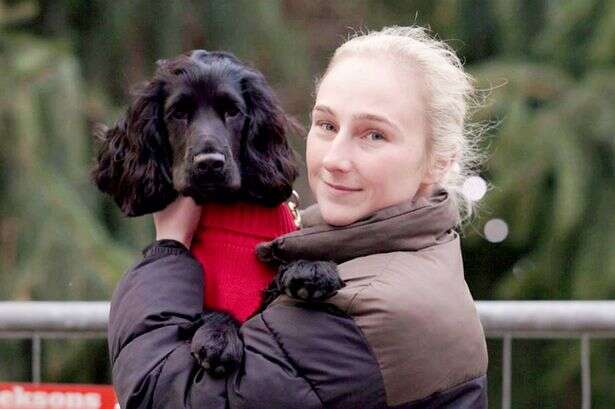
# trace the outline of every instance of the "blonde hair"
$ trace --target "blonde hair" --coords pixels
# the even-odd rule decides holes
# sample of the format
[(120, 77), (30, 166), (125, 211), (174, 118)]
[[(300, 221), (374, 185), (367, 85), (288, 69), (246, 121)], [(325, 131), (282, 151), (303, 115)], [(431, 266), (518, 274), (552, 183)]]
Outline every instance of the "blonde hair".
[(428, 122), (427, 143), (427, 164), (431, 170), (444, 166), (452, 159), (452, 164), (442, 176), (439, 184), (448, 191), (459, 216), (458, 225), (467, 220), (473, 213), (475, 204), (463, 194), (463, 185), (467, 178), (474, 175), (482, 159), (478, 146), (484, 128), (475, 124), (467, 124), (466, 120), (471, 110), (479, 105), (475, 97), (474, 79), (464, 71), (462, 62), (451, 47), (429, 34), (428, 29), (419, 26), (403, 27), (394, 26), (371, 32), (354, 34), (336, 50), (325, 72), (324, 77), (341, 58), (355, 55), (380, 56), (384, 54), (399, 59), (401, 63), (417, 70), (425, 87), (427, 124)]

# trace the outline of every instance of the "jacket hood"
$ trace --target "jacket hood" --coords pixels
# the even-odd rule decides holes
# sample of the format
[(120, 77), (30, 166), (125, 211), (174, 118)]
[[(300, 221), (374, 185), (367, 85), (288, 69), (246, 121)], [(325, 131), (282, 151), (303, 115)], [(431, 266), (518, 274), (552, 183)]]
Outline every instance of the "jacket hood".
[(303, 229), (281, 236), (272, 241), (260, 244), (257, 248), (257, 254), (262, 261), (284, 263), (298, 259), (319, 260), (330, 260), (340, 264), (351, 259), (377, 253), (384, 253), (400, 251), (416, 251), (454, 238), (452, 231), (458, 216), (448, 192), (443, 189), (438, 189), (429, 197), (405, 202), (382, 209), (356, 222), (346, 226), (331, 226), (324, 221), (316, 204), (302, 211)]

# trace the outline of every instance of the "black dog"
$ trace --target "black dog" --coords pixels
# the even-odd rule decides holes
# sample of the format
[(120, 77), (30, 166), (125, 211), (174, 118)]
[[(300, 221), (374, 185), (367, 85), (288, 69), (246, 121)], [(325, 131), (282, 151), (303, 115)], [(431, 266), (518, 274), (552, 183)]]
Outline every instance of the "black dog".
[(111, 195), (126, 216), (136, 216), (161, 210), (180, 195), (193, 197), (199, 205), (208, 200), (243, 200), (274, 206), (288, 199), (292, 192), (292, 184), (297, 174), (292, 151), (287, 142), (286, 133), (297, 126), (282, 110), (273, 92), (259, 72), (246, 66), (229, 53), (198, 50), (171, 60), (159, 61), (154, 78), (136, 92), (136, 97), (125, 116), (111, 129), (102, 129), (97, 133), (102, 144), (92, 176), (99, 189)]
[[(292, 185), (297, 175), (293, 153), (287, 142), (286, 133), (298, 127), (284, 112), (261, 73), (247, 66), (229, 53), (196, 50), (171, 60), (159, 61), (154, 77), (137, 91), (134, 100), (123, 118), (111, 129), (99, 128), (97, 132), (101, 145), (92, 177), (99, 189), (111, 195), (126, 216), (137, 216), (161, 210), (181, 195), (193, 197), (196, 202), (240, 200), (275, 206), (288, 199), (292, 192)], [(181, 333), (192, 340), (193, 354), (199, 363), (215, 376), (223, 376), (229, 373), (241, 359), (243, 350), (236, 321), (224, 312), (208, 311), (194, 324), (182, 329)], [(265, 295), (263, 307), (280, 293), (285, 292), (303, 299), (321, 299), (334, 293), (341, 285), (335, 267), (323, 262), (322, 274), (315, 267), (322, 262), (307, 263), (299, 261), (281, 267), (280, 272)]]

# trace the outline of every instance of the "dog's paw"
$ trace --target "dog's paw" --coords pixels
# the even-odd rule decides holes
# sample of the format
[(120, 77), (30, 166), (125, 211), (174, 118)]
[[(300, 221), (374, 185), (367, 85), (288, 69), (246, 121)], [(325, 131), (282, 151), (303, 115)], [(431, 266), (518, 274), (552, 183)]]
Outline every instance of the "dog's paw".
[(201, 320), (202, 324), (195, 330), (191, 343), (191, 352), (193, 356), (200, 365), (207, 370), (210, 375), (219, 378), (227, 376), (237, 368), (243, 357), (243, 343), (239, 336), (238, 331), (239, 326), (235, 320), (229, 315), (223, 312), (210, 311), (203, 313)]
[(279, 289), (290, 297), (310, 301), (319, 301), (330, 297), (343, 287), (344, 283), (339, 276), (336, 263), (328, 261), (319, 261), (297, 260), (281, 266), (279, 271), (278, 284)]

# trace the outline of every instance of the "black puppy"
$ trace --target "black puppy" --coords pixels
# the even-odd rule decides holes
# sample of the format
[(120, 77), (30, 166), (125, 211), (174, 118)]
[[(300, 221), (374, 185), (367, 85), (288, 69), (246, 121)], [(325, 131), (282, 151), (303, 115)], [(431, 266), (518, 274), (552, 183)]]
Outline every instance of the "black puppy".
[(207, 200), (243, 200), (274, 206), (288, 199), (292, 192), (292, 184), (297, 174), (293, 154), (286, 137), (287, 131), (297, 127), (281, 108), (273, 92), (259, 72), (245, 65), (229, 53), (196, 50), (173, 59), (159, 61), (154, 78), (136, 91), (134, 101), (123, 118), (112, 129), (100, 128), (98, 132), (101, 147), (92, 176), (99, 189), (111, 195), (126, 216), (137, 216), (163, 209), (179, 195), (190, 196), (200, 205)]
[[(159, 61), (154, 77), (136, 91), (134, 100), (124, 116), (111, 129), (99, 127), (96, 133), (101, 143), (92, 178), (100, 190), (111, 195), (126, 216), (137, 216), (163, 209), (180, 195), (193, 197), (196, 202), (240, 200), (275, 206), (288, 199), (292, 192), (292, 184), (297, 174), (293, 154), (286, 137), (287, 131), (298, 128), (281, 108), (273, 92), (259, 72), (247, 66), (229, 53), (197, 50), (170, 60)], [(197, 361), (215, 375), (223, 376), (233, 369), (240, 360), (243, 349), (238, 334), (238, 325), (227, 313), (207, 311), (196, 321), (180, 331), (183, 335), (192, 339), (192, 350)], [(306, 298), (322, 298), (335, 291), (331, 286), (315, 287), (314, 282), (321, 283), (337, 280), (321, 280), (314, 268), (308, 268), (300, 261), (283, 266), (267, 294), (266, 303), (288, 286), (290, 294)], [(323, 273), (328, 277), (334, 269), (322, 268)], [(283, 274), (291, 269), (292, 274)]]

